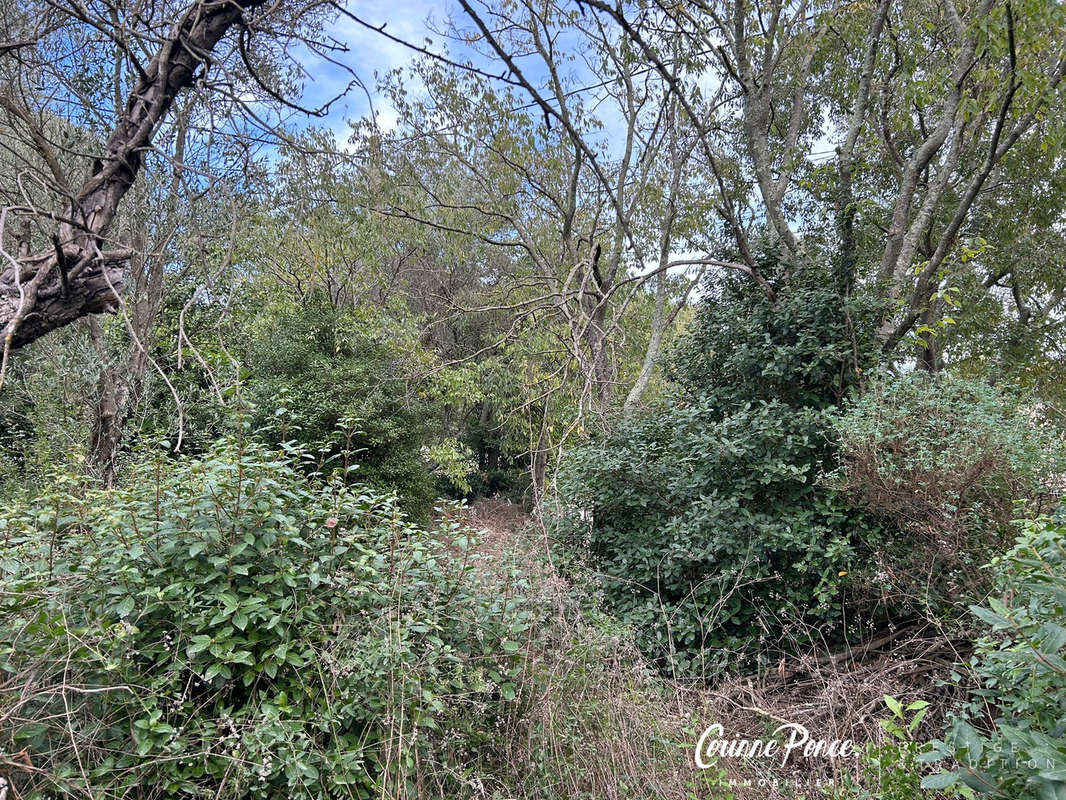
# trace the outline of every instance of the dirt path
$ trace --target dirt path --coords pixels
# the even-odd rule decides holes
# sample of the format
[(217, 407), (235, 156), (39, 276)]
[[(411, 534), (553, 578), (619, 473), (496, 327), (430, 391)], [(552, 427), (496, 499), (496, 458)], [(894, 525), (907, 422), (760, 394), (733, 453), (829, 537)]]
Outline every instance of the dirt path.
[(485, 531), (479, 550), (482, 554), (497, 557), (515, 553), (516, 548), (527, 549), (530, 543), (532, 519), (530, 513), (523, 508), (508, 501), (496, 498), (478, 498), (469, 507), (467, 515), (467, 523), (476, 529)]

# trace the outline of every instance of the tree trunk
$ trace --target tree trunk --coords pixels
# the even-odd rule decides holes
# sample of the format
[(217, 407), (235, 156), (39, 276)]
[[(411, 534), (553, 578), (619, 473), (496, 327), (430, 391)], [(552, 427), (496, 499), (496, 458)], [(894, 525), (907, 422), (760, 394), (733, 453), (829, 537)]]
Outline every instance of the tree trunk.
[(109, 137), (106, 155), (97, 161), (91, 177), (77, 190), (65, 217), (59, 223), (48, 250), (16, 259), (7, 254), (0, 278), (0, 328), (3, 332), (4, 365), (10, 350), (29, 343), (43, 335), (87, 315), (112, 311), (117, 305), (124, 264), (131, 254), (126, 251), (103, 251), (105, 237), (121, 201), (133, 183), (141, 167), (144, 153), (151, 149), (152, 139), (179, 93), (193, 84), (199, 71), (223, 36), (241, 20), (243, 11), (262, 4), (265, 0), (198, 0), (187, 7), (129, 95), (125, 107)]
[(660, 355), (666, 329), (668, 325), (666, 312), (667, 288), (667, 276), (665, 271), (656, 276), (656, 295), (649, 340), (640, 372), (625, 401), (623, 411), (628, 414), (639, 404), (646, 390)]
[(111, 363), (102, 325), (97, 317), (90, 318), (90, 330), (93, 341), (104, 362), (98, 381), (97, 401), (90, 442), (90, 459), (105, 485), (111, 487), (117, 475), (117, 457), (123, 441), (129, 410), (140, 400), (150, 362), (149, 351), (151, 334), (163, 297), (163, 271), (161, 265), (144, 253), (142, 238), (138, 234), (134, 237), (138, 245), (131, 272), (133, 301), (126, 305), (131, 310), (128, 319), (130, 341), (124, 357), (119, 363)]

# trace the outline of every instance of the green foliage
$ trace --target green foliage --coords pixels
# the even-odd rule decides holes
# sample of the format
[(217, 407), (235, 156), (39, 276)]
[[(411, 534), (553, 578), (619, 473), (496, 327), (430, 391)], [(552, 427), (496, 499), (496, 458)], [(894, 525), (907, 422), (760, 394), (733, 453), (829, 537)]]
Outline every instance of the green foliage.
[(957, 378), (947, 373), (912, 372), (896, 376), (887, 373), (877, 376), (834, 422), (834, 433), (840, 442), (842, 465), (838, 473), (839, 484), (864, 502), (907, 527), (920, 530), (924, 524), (935, 527), (945, 520), (958, 520), (968, 528), (1007, 524), (1017, 498), (1039, 500), (1047, 491), (1045, 487), (1062, 462), (1061, 446), (1054, 431), (1038, 419), (1039, 408), (1022, 408), (1018, 398), (1007, 395), (983, 382)]
[(12, 354), (0, 396), (0, 498), (30, 493), (45, 485), (52, 471), (78, 470), (86, 460), (91, 423), (90, 402), (95, 396), (100, 361), (84, 331), (70, 329), (63, 331)]
[(878, 721), (889, 739), (881, 745), (869, 745), (863, 753), (862, 760), (865, 774), (875, 776), (881, 800), (909, 800), (920, 795), (921, 772), (919, 758), (922, 746), (915, 738), (915, 733), (927, 711), (929, 703), (923, 700), (914, 701), (905, 707), (893, 697), (885, 696), (885, 702), (892, 715)]
[(720, 413), (749, 404), (776, 401), (792, 407), (824, 408), (837, 403), (857, 380), (857, 376), (878, 358), (872, 308), (867, 301), (843, 301), (831, 275), (823, 268), (785, 264), (771, 251), (758, 266), (775, 284), (776, 299), (770, 303), (748, 276), (731, 274), (718, 278), (708, 289), (708, 296), (701, 304), (687, 336), (680, 340), (667, 374), (689, 395), (709, 401)]
[(450, 486), (464, 494), (472, 492), (470, 478), (477, 468), (477, 464), (474, 453), (464, 444), (452, 437), (432, 446), (424, 446), (422, 451), (427, 461), (435, 465), (434, 474), (446, 480)]
[(438, 765), (444, 794), (462, 795), (466, 747), (490, 761), (495, 751), (490, 732), (513, 701), (530, 630), (541, 611), (521, 594), (524, 584), (503, 572), (492, 591), (483, 591), (470, 532), (448, 522), (432, 536), (408, 524), (390, 502), (337, 481), (308, 485), (296, 466), (259, 446), (223, 444), (200, 459), (147, 460), (120, 491), (90, 490), (73, 477), (55, 479), (52, 489), (27, 507), (6, 510), (0, 523), (5, 544), (0, 569), (0, 750), (12, 755), (25, 748), (38, 771), (18, 777), (20, 797), (70, 796), (379, 797), (383, 785), (403, 785), (416, 766)]
[(245, 358), (250, 374), (245, 397), (257, 410), (253, 424), (271, 444), (289, 441), (336, 456), (351, 451), (358, 468), (355, 478), (381, 492), (397, 492), (406, 511), (422, 518), (436, 494), (436, 483), (420, 451), (430, 436), (429, 427), (438, 410), (416, 379), (430, 359), (407, 330), (387, 319), (340, 311), (320, 301), (300, 307), (264, 308), (246, 328)]
[(886, 737), (879, 743), (870, 742), (860, 753), (861, 783), (856, 783), (848, 773), (843, 774), (843, 786), (833, 793), (834, 800), (909, 800), (922, 797), (972, 797), (972, 792), (967, 787), (940, 787), (943, 791), (936, 793), (923, 789), (923, 745), (917, 738), (919, 728), (931, 704), (924, 700), (913, 701), (905, 706), (896, 698), (887, 695), (883, 698), (891, 715), (877, 720)]
[(838, 295), (810, 270), (778, 283), (778, 301), (771, 303), (754, 286), (726, 278), (717, 297), (703, 302), (688, 339), (681, 345), (671, 373), (681, 386), (680, 398), (622, 422), (610, 433), (572, 452), (561, 467), (557, 489), (564, 505), (558, 529), (573, 547), (587, 546), (594, 568), (603, 575), (606, 600), (622, 618), (636, 626), (648, 651), (683, 669), (705, 673), (731, 667), (756, 652), (772, 653), (842, 636), (847, 587), (869, 559), (865, 548), (878, 537), (866, 514), (852, 509), (837, 492), (819, 483), (821, 473), (835, 464), (826, 410), (856, 375), (848, 318), (861, 319), (856, 308), (846, 313)]
[(972, 606), (972, 611), (991, 632), (979, 641), (971, 663), (979, 685), (950, 725), (945, 742), (933, 742), (927, 760), (953, 759), (953, 767), (927, 778), (922, 785), (935, 788), (962, 784), (985, 796), (998, 799), (1029, 798), (1056, 800), (1066, 796), (1066, 634), (1066, 522), (1043, 518), (1021, 522), (1023, 531), (1012, 551), (990, 564), (996, 576), (995, 592), (984, 606)]
[[(1037, 406), (1021, 407), (1019, 400), (982, 382), (919, 372), (900, 375), (880, 374), (833, 421), (833, 435), (840, 443), (841, 465), (829, 482), (900, 532), (880, 559), (881, 585), (902, 595), (922, 597), (922, 605), (952, 603), (961, 595), (982, 595), (986, 581), (977, 568), (988, 560), (1007, 534), (1018, 499), (1029, 500), (1036, 510), (1049, 502), (1047, 487), (1064, 462), (1059, 434), (1039, 419)], [(923, 581), (932, 564), (940, 578), (932, 596)]]
[(855, 532), (864, 530), (865, 519), (816, 482), (822, 461), (828, 456), (824, 436), (825, 414), (814, 409), (794, 410), (773, 402), (738, 411), (721, 420), (703, 403), (668, 409), (623, 422), (612, 435), (572, 453), (560, 472), (558, 490), (575, 509), (561, 525), (575, 545), (583, 535), (596, 569), (606, 575), (605, 592), (612, 609), (641, 632), (645, 646), (657, 657), (670, 657), (683, 669), (713, 670), (735, 665), (738, 654), (811, 642), (812, 637), (838, 638), (844, 590), (866, 559)]

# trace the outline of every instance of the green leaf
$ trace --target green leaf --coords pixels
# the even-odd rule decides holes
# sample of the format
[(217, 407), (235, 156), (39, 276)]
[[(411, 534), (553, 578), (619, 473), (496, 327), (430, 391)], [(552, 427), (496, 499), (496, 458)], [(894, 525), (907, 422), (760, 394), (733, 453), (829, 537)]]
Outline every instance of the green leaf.
[(1041, 651), (1046, 654), (1055, 654), (1066, 645), (1066, 627), (1050, 621), (1043, 623), (1040, 628), (1039, 645)]
[(1037, 791), (1036, 800), (1061, 800), (1065, 793), (1061, 791), (1063, 786), (1060, 782), (1038, 777), (1035, 781), (1037, 785)]
[(974, 728), (968, 722), (961, 721), (956, 724), (954, 730), (958, 744), (967, 751), (968, 760), (971, 764), (979, 760), (983, 752), (983, 740)]
[(1013, 627), (1013, 623), (1008, 619), (988, 609), (974, 605), (969, 606), (970, 611), (995, 630), (1000, 630)]
[(903, 711), (902, 704), (897, 699), (885, 694), (884, 699), (885, 703), (895, 716), (901, 718), (903, 717)]
[(921, 788), (939, 790), (948, 788), (956, 784), (959, 778), (959, 773), (955, 771), (950, 771), (931, 774), (923, 777), (920, 784)]

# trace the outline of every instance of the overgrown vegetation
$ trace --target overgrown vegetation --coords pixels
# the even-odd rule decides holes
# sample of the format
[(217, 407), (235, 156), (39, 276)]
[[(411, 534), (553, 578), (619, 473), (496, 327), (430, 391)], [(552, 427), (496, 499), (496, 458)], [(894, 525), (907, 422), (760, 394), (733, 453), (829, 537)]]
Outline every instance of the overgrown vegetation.
[(921, 372), (899, 375), (883, 374), (872, 379), (864, 392), (833, 420), (832, 433), (839, 442), (841, 464), (827, 481), (899, 533), (875, 555), (881, 592), (903, 599), (913, 611), (943, 613), (960, 600), (982, 601), (989, 588), (988, 571), (981, 568), (1010, 542), (1015, 515), (1036, 515), (1059, 504), (1053, 483), (1064, 468), (1062, 434), (1043, 416), (1047, 409), (977, 381)]
[(953, 759), (954, 764), (924, 779), (923, 786), (935, 788), (963, 785), (983, 796), (1000, 799), (1021, 797), (1054, 798), (1066, 792), (1066, 646), (1066, 526), (1061, 519), (1040, 518), (1026, 521), (1013, 549), (991, 562), (995, 575), (994, 592), (985, 604), (970, 609), (986, 628), (970, 664), (978, 684), (965, 704), (957, 710), (944, 742), (934, 741), (926, 760)]
[[(266, 3), (261, 0), (20, 0), (0, 6), (0, 800), (179, 798), (364, 798), (368, 800), (891, 800), (971, 798), (1066, 800), (1066, 561), (1064, 549), (1066, 342), (1066, 4), (985, 0), (639, 3), (557, 0)], [(816, 748), (770, 759), (802, 730)], [(722, 749), (695, 756), (719, 725)]]
[[(578, 610), (554, 606), (568, 601), (505, 559), (492, 560), (479, 551), (478, 531), (444, 520), (431, 531), (407, 523), (392, 500), (340, 481), (309, 480), (292, 458), (240, 441), (226, 442), (196, 459), (145, 458), (125, 490), (92, 490), (75, 476), (54, 476), (52, 488), (29, 505), (5, 510), (0, 663), (1, 748), (26, 754), (33, 767), (18, 786), (19, 796), (274, 797), (283, 794), (355, 797), (480, 796), (486, 787), (525, 797), (549, 797), (554, 783), (613, 796), (666, 790), (659, 783), (672, 781), (670, 730), (652, 716), (657, 690), (650, 677), (612, 667), (625, 658), (625, 642), (601, 624), (566, 623)], [(545, 717), (579, 696), (564, 725), (544, 727)], [(606, 749), (594, 767), (580, 754), (592, 735)]]
[(826, 274), (808, 268), (777, 284), (778, 301), (771, 302), (751, 283), (735, 277), (717, 287), (715, 296), (702, 303), (687, 337), (680, 342), (670, 373), (678, 387), (641, 415), (623, 421), (606, 436), (571, 453), (558, 478), (563, 533), (572, 546), (587, 543), (593, 569), (604, 574), (607, 602), (622, 619), (637, 626), (648, 653), (688, 672), (709, 675), (732, 669), (754, 654), (775, 661), (787, 650), (846, 639), (845, 616), (856, 627), (863, 620), (854, 612), (871, 600), (848, 590), (864, 576), (883, 537), (881, 526), (821, 479), (836, 462), (835, 445), (830, 436), (830, 412), (871, 358), (869, 313), (844, 301)]

